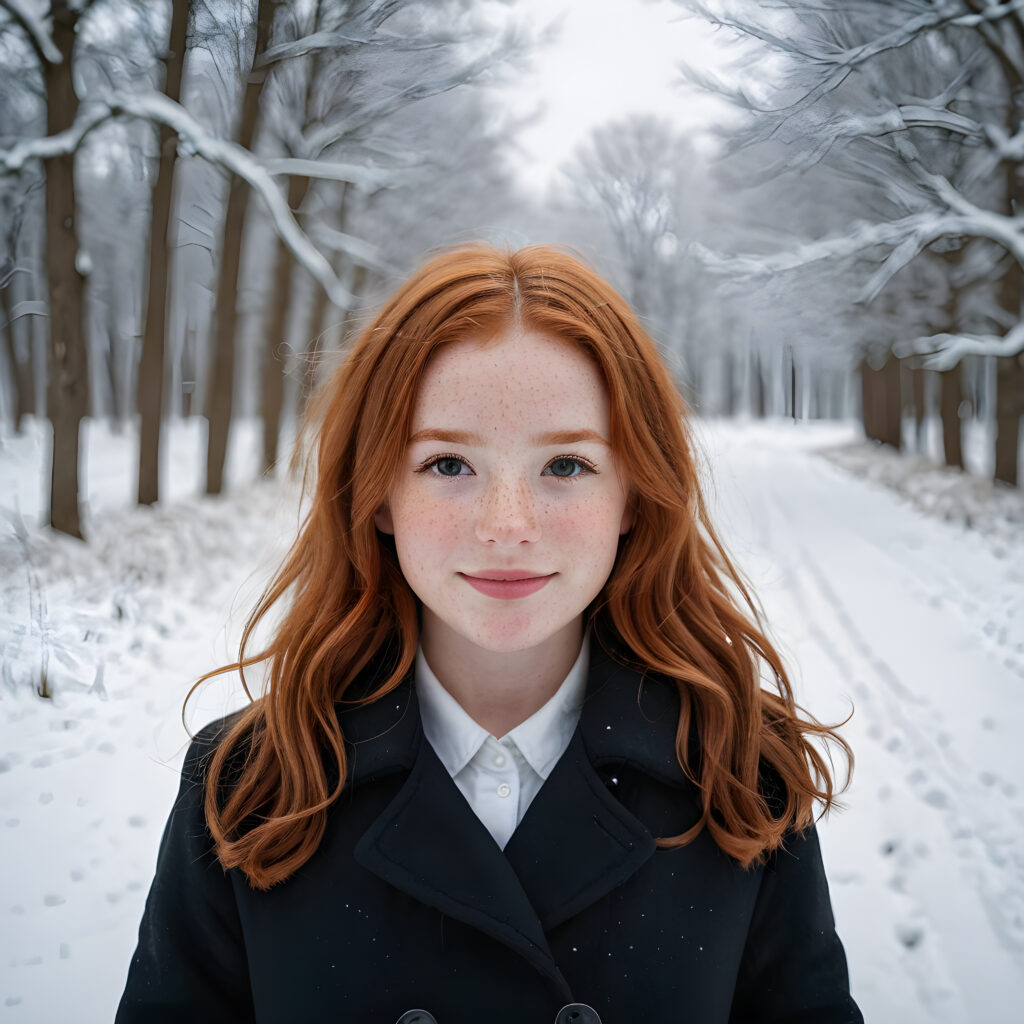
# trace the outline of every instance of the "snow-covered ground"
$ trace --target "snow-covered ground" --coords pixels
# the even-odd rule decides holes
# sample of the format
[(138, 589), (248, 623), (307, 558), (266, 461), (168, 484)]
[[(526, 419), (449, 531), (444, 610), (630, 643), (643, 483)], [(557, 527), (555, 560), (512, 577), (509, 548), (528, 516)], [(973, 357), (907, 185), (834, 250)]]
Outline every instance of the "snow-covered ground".
[[(1024, 494), (948, 475), (859, 443), (855, 425), (715, 422), (700, 425), (700, 440), (713, 480), (709, 497), (725, 537), (761, 597), (770, 627), (794, 670), (799, 699), (815, 716), (835, 721), (855, 711), (845, 730), (858, 758), (845, 809), (820, 825), (838, 925), (848, 951), (854, 990), (872, 1024), (1002, 1024), (1019, 1019), (1024, 994)], [(86, 437), (90, 543), (81, 544), (37, 527), (45, 489), (45, 432), (38, 424), (27, 438), (0, 439), (0, 693), (0, 1021), (97, 1024), (113, 1018), (187, 736), (180, 721), (181, 701), (198, 674), (230, 658), (245, 616), (297, 527), (296, 492), (276, 481), (251, 482), (256, 470), (254, 429), (237, 430), (225, 499), (198, 499), (201, 438), (194, 423), (171, 431), (164, 503), (153, 509), (132, 508), (135, 440), (93, 424)], [(188, 709), (193, 728), (245, 699), (236, 680), (220, 680), (207, 686)], [(35, 696), (44, 673), (54, 699)]]

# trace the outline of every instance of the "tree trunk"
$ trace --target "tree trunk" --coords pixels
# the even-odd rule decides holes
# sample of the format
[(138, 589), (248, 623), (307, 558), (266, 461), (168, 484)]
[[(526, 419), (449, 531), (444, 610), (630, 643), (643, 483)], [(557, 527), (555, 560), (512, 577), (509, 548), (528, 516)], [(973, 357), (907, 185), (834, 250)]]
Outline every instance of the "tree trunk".
[(733, 354), (729, 351), (724, 351), (722, 355), (722, 383), (721, 387), (722, 401), (721, 414), (726, 417), (732, 417), (735, 411), (734, 404), (734, 365)]
[(962, 423), (960, 417), (960, 408), (962, 399), (961, 365), (940, 372), (940, 413), (942, 421), (944, 454), (945, 465), (963, 469), (962, 438)]
[[(241, 179), (233, 175), (230, 184), (220, 257), (213, 363), (207, 411), (209, 421), (206, 493), (221, 494), (232, 410), (237, 302), (242, 239), (250, 187)], [(255, 134), (260, 97), (267, 73), (252, 68), (248, 77), (244, 94), (239, 144), (246, 150), (251, 150)], [(270, 33), (273, 10), (273, 0), (259, 0), (257, 12), (257, 37), (253, 57), (253, 65), (266, 48)]]
[(882, 416), (880, 440), (898, 451), (901, 449), (902, 419), (901, 362), (896, 357), (890, 356), (879, 372), (879, 379)]
[(309, 325), (310, 339), (303, 357), (302, 372), (300, 378), (297, 405), (297, 418), (301, 420), (317, 387), (319, 359), (325, 332), (325, 319), (329, 303), (327, 293), (321, 286), (316, 289)]
[(899, 361), (893, 357), (888, 357), (879, 370), (874, 370), (866, 358), (861, 364), (862, 398), (862, 414), (866, 437), (899, 449), (901, 434), (901, 406)]
[(876, 387), (875, 378), (876, 372), (865, 357), (860, 363), (859, 367), (861, 382), (861, 413), (865, 436), (870, 440), (879, 440), (878, 419), (876, 409)]
[(915, 451), (919, 454), (923, 454), (925, 450), (926, 379), (926, 371), (919, 367), (908, 367), (907, 373), (910, 379), (910, 394), (915, 425)]
[(788, 367), (789, 371), (788, 375), (789, 397), (789, 413), (794, 421), (798, 420), (797, 375), (795, 357), (792, 347), (788, 347), (787, 350), (789, 363)]
[[(995, 443), (994, 478), (1015, 486), (1018, 482), (1019, 437), (1021, 416), (1024, 411), (1024, 354), (996, 358), (995, 415), (996, 432)], [(1018, 322), (1024, 312), (1024, 268), (1015, 258), (1009, 260), (1007, 270), (1000, 282), (1000, 305), (1010, 314), (1012, 323)], [(1005, 213), (1018, 216), (1024, 206), (1024, 182), (1020, 162), (1008, 160), (1005, 166), (1007, 199)], [(1024, 87), (1017, 66), (1012, 66), (1010, 117), (1011, 131), (1017, 131), (1024, 112)], [(1024, 41), (1020, 27), (1017, 23), (1018, 44)]]
[[(148, 506), (159, 500), (160, 435), (163, 413), (166, 319), (168, 277), (168, 233), (171, 213), (173, 176), (177, 153), (177, 137), (169, 127), (161, 125), (159, 164), (152, 200), (148, 289), (143, 339), (138, 375), (138, 406), (140, 417), (140, 439), (137, 501)], [(186, 45), (190, 0), (173, 0), (168, 54), (166, 64), (165, 94), (176, 103), (180, 97), (184, 55)]]
[[(87, 409), (88, 395), (87, 359), (83, 333), (84, 291), (82, 278), (76, 266), (78, 247), (75, 225), (74, 153), (50, 157), (46, 163), (46, 263), (49, 286), (50, 364), (48, 374), (48, 413), (53, 429), (50, 516), (52, 528), (76, 537), (82, 538), (79, 504), (79, 428)], [(47, 132), (50, 137), (70, 128), (79, 106), (72, 79), (72, 56), (79, 13), (71, 8), (66, 0), (52, 0), (51, 9), (54, 42), (63, 57), (59, 64), (45, 63), (44, 76), (47, 107)]]
[(765, 418), (765, 390), (759, 353), (755, 349), (751, 354), (750, 374), (751, 388), (751, 406), (753, 416), (760, 419)]
[[(291, 285), (294, 262), (290, 250), (282, 240), (278, 239), (270, 308), (270, 318), (266, 338), (262, 393), (262, 415), (264, 435), (264, 473), (270, 472), (277, 461), (281, 416), (284, 392), (284, 376), (287, 368), (286, 361), (281, 355), (291, 297)], [(293, 212), (300, 206), (308, 190), (309, 178), (293, 176), (289, 182), (288, 201)]]
[(13, 427), (16, 433), (20, 433), (26, 416), (35, 414), (35, 401), (31, 354), (31, 331), (25, 331), (25, 359), (19, 358), (19, 346), (17, 342), (17, 330), (10, 299), (10, 289), (0, 289), (0, 318), (4, 325), (4, 336), (13, 378), (14, 405), (12, 413)]
[(1024, 357), (1019, 355), (997, 358), (996, 385), (996, 404), (995, 479), (1016, 486), (1018, 482), (1018, 463), (1020, 420), (1024, 409)]

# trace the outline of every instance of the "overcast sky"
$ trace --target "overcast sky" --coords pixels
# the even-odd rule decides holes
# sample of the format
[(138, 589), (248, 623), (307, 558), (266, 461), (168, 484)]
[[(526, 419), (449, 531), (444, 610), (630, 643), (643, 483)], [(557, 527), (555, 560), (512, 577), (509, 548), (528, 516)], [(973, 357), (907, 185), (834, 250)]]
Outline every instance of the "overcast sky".
[(557, 40), (535, 56), (532, 72), (519, 76), (508, 97), (517, 112), (542, 107), (543, 117), (523, 133), (522, 142), (528, 153), (522, 177), (535, 187), (543, 188), (560, 166), (595, 125), (635, 112), (652, 113), (670, 118), (682, 127), (695, 130), (715, 117), (714, 103), (681, 86), (677, 65), (682, 60), (702, 66), (715, 66), (721, 58), (710, 29), (698, 20), (680, 18), (681, 8), (667, 0), (518, 0), (515, 10), (539, 27), (560, 20), (562, 29)]

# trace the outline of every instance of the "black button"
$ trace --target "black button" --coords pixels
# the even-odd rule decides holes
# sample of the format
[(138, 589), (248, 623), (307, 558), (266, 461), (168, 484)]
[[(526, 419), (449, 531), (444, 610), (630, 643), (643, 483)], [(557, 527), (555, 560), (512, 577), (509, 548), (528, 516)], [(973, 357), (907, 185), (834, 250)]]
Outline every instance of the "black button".
[(602, 1024), (597, 1012), (587, 1004), (573, 1003), (562, 1008), (555, 1019), (555, 1024)]
[(411, 1009), (401, 1015), (396, 1024), (438, 1024), (433, 1015), (427, 1011), (418, 1009)]

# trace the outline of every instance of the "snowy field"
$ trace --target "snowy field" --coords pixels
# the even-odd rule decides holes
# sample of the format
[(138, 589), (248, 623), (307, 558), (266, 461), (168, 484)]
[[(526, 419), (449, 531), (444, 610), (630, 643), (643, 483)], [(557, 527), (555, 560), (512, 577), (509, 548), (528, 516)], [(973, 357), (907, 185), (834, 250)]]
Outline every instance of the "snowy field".
[[(794, 677), (802, 704), (819, 717), (834, 721), (855, 710), (845, 732), (858, 758), (845, 809), (820, 825), (838, 925), (848, 951), (853, 987), (870, 1024), (1011, 1024), (1024, 1004), (1024, 546), (1024, 495), (859, 444), (856, 425), (703, 423), (700, 440), (714, 481), (709, 497), (728, 544), (753, 581)], [(172, 430), (161, 507), (133, 509), (135, 441), (93, 424), (86, 435), (88, 546), (37, 527), (46, 490), (44, 429), (0, 441), (0, 832), (0, 1022), (102, 1024), (114, 1015), (187, 738), (179, 716), (183, 697), (198, 674), (230, 658), (246, 614), (296, 528), (296, 495), (272, 480), (255, 483), (255, 429), (237, 430), (229, 463), (230, 495), (199, 500), (199, 427), (192, 423)], [(211, 683), (188, 709), (193, 729), (244, 700), (236, 681)], [(54, 696), (45, 702), (35, 692), (44, 677)]]

